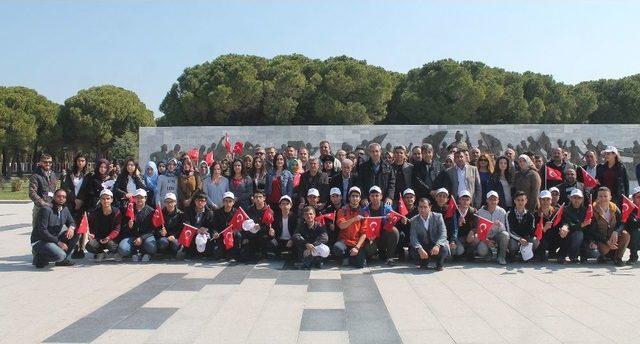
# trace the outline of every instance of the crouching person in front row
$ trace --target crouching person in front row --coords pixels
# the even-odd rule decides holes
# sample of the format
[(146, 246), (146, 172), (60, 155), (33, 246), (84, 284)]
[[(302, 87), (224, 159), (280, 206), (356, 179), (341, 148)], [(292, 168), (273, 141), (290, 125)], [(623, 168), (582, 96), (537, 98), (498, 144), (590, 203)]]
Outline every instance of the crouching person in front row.
[[(66, 191), (62, 189), (58, 189), (54, 193), (51, 207), (42, 207), (38, 210), (35, 224), (31, 236), (31, 241), (33, 257), (33, 265), (37, 268), (43, 268), (51, 262), (55, 262), (56, 266), (70, 266), (74, 264), (69, 258), (71, 251), (78, 241), (78, 237), (75, 233), (75, 223), (69, 211), (65, 206), (66, 200)], [(62, 231), (64, 225), (67, 229)]]
[(365, 214), (360, 208), (360, 204), (361, 192), (359, 188), (354, 186), (349, 189), (348, 195), (349, 203), (337, 212), (336, 224), (339, 228), (338, 239), (333, 246), (333, 254), (344, 266), (344, 260), (348, 259), (348, 264), (358, 268), (363, 268), (366, 264), (365, 246), (366, 244), (366, 235), (362, 227), (362, 221)]
[(156, 230), (156, 237), (158, 249), (159, 252), (169, 254), (175, 256), (180, 248), (179, 240), (180, 233), (183, 227), (184, 213), (177, 208), (177, 198), (174, 193), (168, 192), (165, 196), (164, 202), (165, 206), (162, 210), (164, 221), (164, 225), (157, 229)]
[(443, 268), (443, 264), (449, 253), (449, 245), (447, 239), (447, 234), (445, 225), (441, 214), (431, 212), (431, 205), (429, 200), (425, 198), (420, 198), (418, 206), (418, 215), (411, 219), (410, 232), (410, 253), (417, 263), (422, 268), (427, 268), (429, 261), (434, 260), (436, 264), (435, 269), (440, 272)]
[(135, 199), (133, 209), (133, 219), (128, 217), (126, 213), (127, 223), (125, 229), (121, 230), (121, 239), (118, 249), (119, 254), (123, 257), (131, 256), (133, 262), (141, 261), (145, 262), (149, 261), (152, 255), (156, 253), (157, 249), (156, 244), (156, 240), (154, 236), (154, 228), (152, 222), (152, 218), (154, 210), (146, 204), (147, 192), (143, 189), (137, 189), (134, 193)]
[(315, 221), (316, 213), (315, 209), (310, 206), (306, 206), (302, 212), (304, 221), (299, 224), (293, 237), (293, 241), (295, 245), (298, 261), (295, 266), (307, 269), (312, 267), (323, 268), (323, 259), (329, 256), (329, 249), (327, 245), (328, 237), (326, 227)]
[(112, 255), (116, 260), (120, 260), (121, 257), (118, 252), (118, 244), (115, 240), (119, 235), (121, 228), (121, 213), (118, 208), (112, 207), (113, 195), (109, 189), (103, 189), (99, 195), (99, 202), (100, 206), (90, 213), (88, 217), (89, 231), (89, 240), (86, 245), (87, 251), (93, 254), (96, 262), (100, 262), (107, 257), (105, 250)]

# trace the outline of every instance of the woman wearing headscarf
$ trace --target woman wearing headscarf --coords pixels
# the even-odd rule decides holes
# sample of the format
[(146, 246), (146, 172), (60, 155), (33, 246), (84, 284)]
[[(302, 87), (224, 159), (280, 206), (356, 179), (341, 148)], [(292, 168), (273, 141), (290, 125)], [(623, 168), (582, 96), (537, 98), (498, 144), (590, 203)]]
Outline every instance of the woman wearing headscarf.
[(541, 182), (540, 176), (532, 161), (529, 156), (523, 154), (518, 157), (517, 161), (519, 168), (514, 177), (514, 184), (513, 184), (515, 193), (522, 192), (526, 194), (527, 199), (526, 210), (533, 213), (538, 206), (538, 196), (540, 192)]
[(202, 191), (202, 185), (199, 173), (195, 168), (191, 159), (187, 154), (182, 159), (182, 165), (181, 170), (178, 176), (178, 198), (181, 209), (185, 209), (190, 205), (192, 196), (194, 195), (196, 191)]
[(155, 208), (156, 204), (162, 204), (160, 203), (156, 203), (155, 198), (157, 191), (158, 171), (155, 162), (151, 161), (146, 163), (145, 169), (144, 178), (148, 195), (147, 196), (147, 203), (150, 207)]

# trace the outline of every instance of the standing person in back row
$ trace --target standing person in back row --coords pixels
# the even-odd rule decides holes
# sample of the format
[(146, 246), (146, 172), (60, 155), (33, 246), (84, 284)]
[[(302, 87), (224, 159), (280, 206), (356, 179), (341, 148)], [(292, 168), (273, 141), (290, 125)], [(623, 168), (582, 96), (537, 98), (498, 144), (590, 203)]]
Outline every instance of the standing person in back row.
[(477, 168), (468, 164), (463, 151), (457, 151), (454, 155), (454, 166), (446, 171), (448, 178), (448, 189), (452, 195), (458, 195), (465, 191), (470, 191), (472, 201), (472, 205), (477, 208), (480, 207), (482, 198), (482, 192), (483, 192), (480, 179), (480, 175)]
[(368, 205), (368, 192), (372, 186), (377, 186), (381, 189), (384, 202), (388, 205), (392, 205), (392, 198), (395, 194), (395, 187), (396, 177), (393, 169), (388, 162), (382, 160), (382, 151), (381, 146), (377, 143), (371, 143), (368, 147), (369, 155), (369, 159), (358, 166), (357, 184), (360, 190), (362, 190), (361, 201), (364, 205)]
[(596, 171), (596, 178), (600, 183), (601, 186), (605, 186), (610, 190), (612, 201), (619, 207), (621, 207), (622, 199), (622, 195), (629, 195), (629, 184), (627, 172), (625, 166), (621, 163), (618, 151), (614, 146), (607, 146), (603, 152), (605, 161), (597, 166)]
[(35, 169), (29, 180), (29, 196), (34, 204), (32, 215), (32, 223), (35, 227), (37, 217), (41, 208), (51, 208), (57, 181), (56, 177), (52, 170), (53, 161), (51, 155), (47, 154), (43, 154), (40, 158), (39, 164)]

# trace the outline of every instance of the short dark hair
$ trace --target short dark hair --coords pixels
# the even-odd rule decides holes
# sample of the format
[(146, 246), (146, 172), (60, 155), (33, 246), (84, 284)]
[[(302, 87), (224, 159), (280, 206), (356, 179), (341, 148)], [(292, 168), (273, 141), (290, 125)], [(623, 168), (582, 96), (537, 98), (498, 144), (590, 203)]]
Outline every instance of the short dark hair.
[(424, 202), (425, 203), (429, 206), (431, 206), (431, 203), (429, 199), (424, 197), (419, 199), (418, 204), (420, 204)]
[(514, 199), (518, 197), (523, 196), (526, 198), (527, 198), (527, 194), (523, 191), (517, 191), (514, 196)]
[(67, 193), (67, 191), (63, 188), (59, 188), (54, 191), (54, 195), (61, 191), (63, 191), (66, 195)]
[(40, 161), (42, 161), (48, 159), (52, 159), (52, 156), (49, 154), (45, 153), (40, 156)]
[(303, 213), (309, 212), (313, 212), (315, 216), (316, 212), (316, 209), (314, 207), (310, 206), (305, 206), (303, 209)]
[(265, 196), (266, 195), (264, 191), (265, 190), (259, 189), (254, 189), (253, 195), (255, 195), (259, 194), (263, 196)]

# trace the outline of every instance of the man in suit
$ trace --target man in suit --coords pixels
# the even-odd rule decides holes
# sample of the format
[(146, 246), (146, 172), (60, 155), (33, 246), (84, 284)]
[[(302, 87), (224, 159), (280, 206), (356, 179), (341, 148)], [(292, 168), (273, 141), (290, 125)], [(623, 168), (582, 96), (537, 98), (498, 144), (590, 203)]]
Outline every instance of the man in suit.
[(426, 198), (422, 198), (419, 202), (418, 210), (419, 214), (411, 219), (410, 226), (410, 251), (412, 255), (420, 265), (421, 268), (427, 268), (430, 259), (436, 260), (436, 271), (442, 271), (444, 262), (449, 254), (449, 246), (447, 240), (445, 224), (442, 215), (437, 213), (431, 212), (431, 206), (430, 201)]
[(356, 185), (356, 175), (352, 172), (353, 168), (353, 163), (350, 159), (345, 159), (342, 164), (341, 173), (336, 175), (332, 177), (329, 184), (331, 190), (333, 188), (337, 188), (340, 190), (342, 197), (342, 204), (344, 205), (348, 204), (348, 200), (347, 193), (350, 188)]
[(455, 165), (446, 171), (449, 183), (448, 189), (452, 195), (458, 195), (463, 191), (469, 191), (473, 204), (473, 206), (477, 208), (481, 206), (482, 198), (482, 190), (479, 173), (477, 168), (468, 164), (462, 151), (457, 151), (454, 156)]

